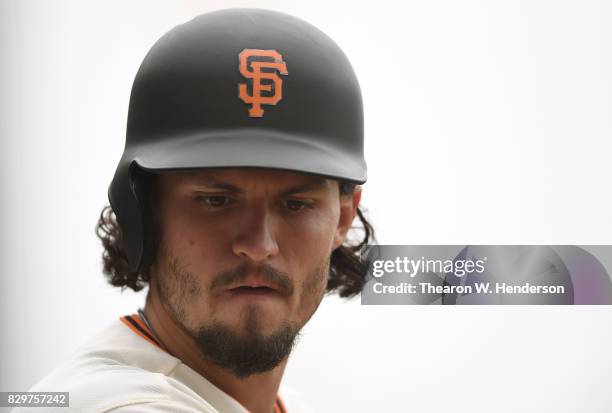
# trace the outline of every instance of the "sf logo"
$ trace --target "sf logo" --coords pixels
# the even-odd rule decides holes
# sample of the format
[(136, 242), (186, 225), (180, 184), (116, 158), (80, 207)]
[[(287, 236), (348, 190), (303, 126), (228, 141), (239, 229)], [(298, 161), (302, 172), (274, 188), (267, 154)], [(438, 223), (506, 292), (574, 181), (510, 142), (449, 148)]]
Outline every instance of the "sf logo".
[[(244, 49), (239, 55), (239, 65), (240, 73), (247, 79), (252, 79), (252, 94), (249, 95), (247, 88), (247, 83), (239, 83), (239, 98), (248, 104), (252, 104), (249, 113), (249, 117), (263, 117), (264, 111), (260, 105), (276, 105), (282, 98), (282, 80), (276, 71), (283, 75), (288, 75), (286, 64), (282, 59), (282, 55), (274, 50)], [(262, 71), (263, 68), (277, 70), (275, 71)], [(262, 83), (262, 80), (271, 81), (271, 83)], [(263, 97), (262, 92), (272, 92), (267, 94)]]

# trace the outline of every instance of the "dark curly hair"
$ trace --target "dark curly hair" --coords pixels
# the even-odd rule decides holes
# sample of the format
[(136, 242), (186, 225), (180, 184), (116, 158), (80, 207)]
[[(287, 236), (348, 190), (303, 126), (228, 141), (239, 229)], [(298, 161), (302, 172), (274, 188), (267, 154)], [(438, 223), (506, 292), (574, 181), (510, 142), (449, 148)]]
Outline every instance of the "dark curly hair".
[[(344, 244), (332, 252), (330, 263), (330, 272), (327, 287), (327, 293), (337, 292), (340, 297), (351, 297), (360, 293), (365, 285), (368, 266), (365, 259), (365, 253), (367, 246), (375, 242), (374, 229), (367, 220), (361, 207), (357, 207), (357, 214), (362, 226), (350, 228), (363, 233), (361, 240), (355, 241), (348, 237)], [(130, 271), (121, 228), (111, 207), (107, 205), (101, 211), (95, 230), (98, 237), (101, 241), (104, 249), (102, 254), (103, 272), (111, 285), (124, 289), (129, 288), (136, 292), (141, 291), (150, 280), (149, 269), (139, 272)], [(149, 174), (150, 178), (145, 185), (148, 189), (146, 192), (148, 200), (153, 201), (156, 196), (156, 187), (153, 174)], [(355, 189), (355, 184), (339, 181), (340, 194), (345, 195), (352, 194)], [(157, 250), (159, 232), (154, 228), (152, 232), (152, 245)], [(153, 227), (158, 227), (154, 222)], [(154, 205), (152, 201), (150, 205)]]

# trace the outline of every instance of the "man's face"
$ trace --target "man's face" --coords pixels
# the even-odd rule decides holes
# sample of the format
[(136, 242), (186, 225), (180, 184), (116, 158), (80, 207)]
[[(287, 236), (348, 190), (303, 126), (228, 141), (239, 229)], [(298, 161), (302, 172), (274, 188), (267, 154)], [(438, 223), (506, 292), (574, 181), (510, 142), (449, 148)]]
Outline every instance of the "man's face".
[(331, 252), (341, 245), (354, 217), (360, 193), (340, 196), (338, 182), (324, 178), (298, 173), (264, 169), (222, 169), (164, 173), (159, 178), (159, 209), (158, 214), (161, 243), (156, 261), (152, 269), (152, 277), (164, 307), (177, 324), (195, 340), (203, 354), (222, 367), (229, 369), (239, 376), (266, 371), (277, 365), (290, 351), (296, 335), (314, 313), (325, 293)]

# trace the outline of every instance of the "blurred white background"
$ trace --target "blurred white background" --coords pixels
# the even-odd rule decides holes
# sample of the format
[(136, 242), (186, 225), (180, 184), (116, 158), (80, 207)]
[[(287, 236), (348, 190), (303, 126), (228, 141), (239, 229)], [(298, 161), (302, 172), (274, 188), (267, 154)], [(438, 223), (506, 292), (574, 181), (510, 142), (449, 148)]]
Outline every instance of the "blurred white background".
[[(612, 244), (612, 161), (612, 3), (604, 1), (273, 1), (56, 1), (2, 0), (0, 8), (0, 176), (2, 193), (0, 207), (0, 391), (24, 391), (68, 357), (79, 344), (113, 320), (142, 306), (145, 294), (123, 293), (107, 285), (101, 272), (101, 247), (93, 230), (124, 143), (128, 101), (132, 80), (145, 53), (164, 32), (202, 12), (228, 7), (260, 7), (286, 12), (311, 22), (335, 39), (352, 61), (363, 90), (366, 120), (366, 158), (370, 169), (363, 200), (382, 244)], [(317, 412), (599, 412), (612, 410), (611, 307), (424, 307), (360, 306), (358, 298), (349, 302), (327, 297), (306, 329), (287, 369), (284, 384), (298, 390)]]

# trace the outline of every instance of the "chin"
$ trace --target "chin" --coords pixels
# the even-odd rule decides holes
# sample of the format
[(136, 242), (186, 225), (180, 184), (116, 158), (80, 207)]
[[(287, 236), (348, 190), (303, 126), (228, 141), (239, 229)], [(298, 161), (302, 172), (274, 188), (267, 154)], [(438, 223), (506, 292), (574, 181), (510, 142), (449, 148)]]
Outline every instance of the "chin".
[(278, 331), (284, 323), (282, 318), (277, 314), (267, 312), (255, 309), (249, 309), (237, 314), (239, 318), (235, 318), (227, 322), (226, 326), (232, 329), (239, 334), (244, 335), (254, 332), (265, 336), (270, 335)]

